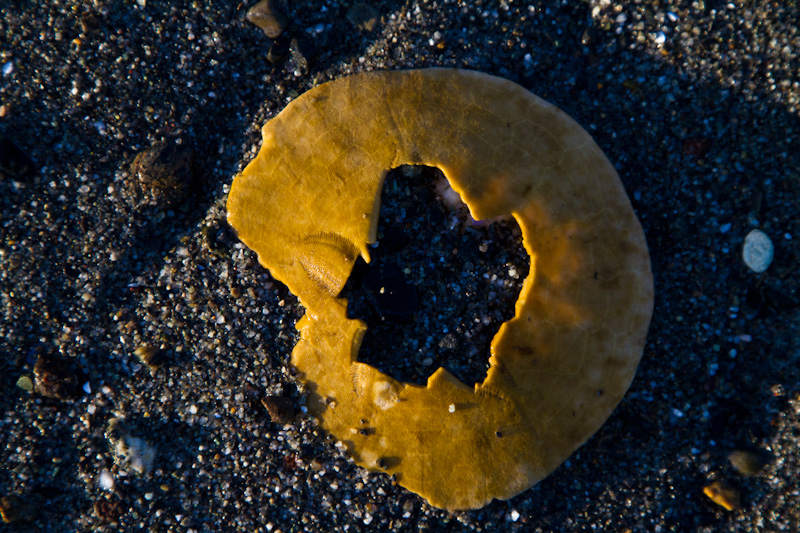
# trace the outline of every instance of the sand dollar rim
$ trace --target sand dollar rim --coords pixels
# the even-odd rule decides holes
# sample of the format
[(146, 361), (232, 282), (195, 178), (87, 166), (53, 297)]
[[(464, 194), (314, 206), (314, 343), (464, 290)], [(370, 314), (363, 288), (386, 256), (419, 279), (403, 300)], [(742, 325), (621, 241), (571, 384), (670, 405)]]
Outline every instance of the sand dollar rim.
[[(257, 252), (260, 262), (299, 298), (307, 312), (297, 325), (302, 335), (290, 358), (309, 391), (309, 410), (362, 467), (394, 476), (398, 483), (444, 509), (472, 509), (519, 494), (549, 474), (603, 425), (630, 385), (643, 350), (653, 307), (653, 282), (645, 237), (616, 171), (586, 131), (564, 113), (511, 81), (473, 71), (437, 69), (361, 73), (317, 86), (296, 99), (263, 127), (263, 144), (257, 157), (234, 179), (228, 199), (228, 219), (244, 243)], [(425, 386), (399, 382), (356, 359), (366, 327), (362, 321), (347, 318), (345, 300), (337, 298), (359, 255), (369, 261), (368, 243), (375, 241), (383, 180), (389, 170), (404, 164), (438, 167), (478, 220), (511, 213), (519, 224), (531, 266), (516, 305), (516, 316), (502, 325), (492, 342), (486, 380), (469, 388), (440, 367)]]

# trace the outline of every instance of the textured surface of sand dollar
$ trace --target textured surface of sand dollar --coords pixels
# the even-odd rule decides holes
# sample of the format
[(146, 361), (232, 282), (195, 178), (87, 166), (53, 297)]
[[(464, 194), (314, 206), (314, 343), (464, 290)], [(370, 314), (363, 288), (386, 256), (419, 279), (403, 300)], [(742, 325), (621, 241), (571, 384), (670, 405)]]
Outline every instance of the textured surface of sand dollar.
[[(307, 311), (297, 326), (302, 335), (290, 359), (310, 391), (309, 410), (325, 429), (345, 445), (357, 464), (395, 476), (399, 484), (425, 497), (432, 505), (449, 509), (471, 509), (518, 494), (548, 475), (603, 424), (627, 390), (640, 360), (652, 312), (653, 284), (645, 237), (615, 170), (588, 134), (566, 114), (512, 82), (481, 73), (452, 69), (363, 73), (323, 84), (300, 96), (264, 126), (262, 151), (233, 182), (228, 201), (228, 220), (271, 273), (297, 295)], [(440, 367), (423, 386), (399, 382), (356, 359), (366, 325), (346, 317), (346, 300), (337, 298), (359, 255), (368, 260), (368, 243), (375, 240), (382, 184), (387, 171), (404, 164), (439, 167), (477, 220), (511, 213), (520, 225), (532, 266), (516, 305), (516, 317), (502, 325), (492, 344), (486, 381), (468, 388)]]

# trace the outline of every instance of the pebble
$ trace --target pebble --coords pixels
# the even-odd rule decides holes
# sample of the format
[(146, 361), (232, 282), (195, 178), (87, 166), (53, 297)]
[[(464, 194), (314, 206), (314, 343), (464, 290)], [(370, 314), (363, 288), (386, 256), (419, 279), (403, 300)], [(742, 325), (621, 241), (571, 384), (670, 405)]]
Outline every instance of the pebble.
[(289, 48), (291, 65), (294, 72), (301, 73), (308, 73), (311, 63), (318, 51), (311, 40), (298, 36), (291, 39)]
[(163, 207), (173, 206), (187, 199), (193, 181), (194, 171), (194, 153), (191, 148), (175, 141), (158, 142), (135, 156), (130, 168), (131, 178), (129, 182), (129, 191), (133, 198), (135, 205), (147, 205)]
[(111, 473), (107, 469), (103, 469), (100, 474), (98, 478), (98, 486), (104, 490), (113, 491), (115, 484), (114, 479)]
[(757, 273), (763, 273), (768, 269), (773, 259), (774, 253), (774, 246), (770, 238), (762, 230), (754, 229), (746, 236), (743, 247), (742, 256), (745, 263), (750, 269)]
[(158, 348), (147, 345), (141, 345), (134, 352), (141, 362), (147, 365), (151, 372), (156, 370), (164, 365), (165, 357), (164, 352)]
[(740, 491), (726, 482), (722, 481), (715, 481), (715, 482), (703, 488), (704, 494), (716, 504), (729, 511), (740, 509)]
[(281, 10), (276, 0), (263, 0), (252, 7), (248, 12), (246, 16), (248, 21), (262, 29), (269, 38), (274, 39), (280, 36), (286, 28), (288, 20)]
[(19, 377), (16, 383), (17, 387), (27, 392), (34, 392), (34, 386), (33, 382), (29, 376), (24, 375)]
[(64, 401), (72, 400), (78, 397), (80, 389), (77, 376), (72, 370), (66, 362), (49, 355), (40, 355), (38, 358), (34, 368), (34, 388), (35, 392), (43, 396)]
[(740, 473), (747, 476), (754, 476), (759, 474), (770, 461), (770, 457), (765, 452), (758, 450), (736, 449), (728, 455), (728, 459), (735, 470)]
[(282, 396), (272, 395), (262, 398), (261, 402), (267, 410), (271, 420), (277, 424), (287, 424), (293, 421), (296, 413), (293, 403), (289, 398)]
[(451, 333), (447, 333), (439, 342), (438, 346), (443, 350), (457, 350), (459, 347), (459, 337)]
[(289, 53), (291, 40), (288, 36), (284, 35), (283, 36), (276, 38), (268, 49), (267, 58), (270, 63), (275, 64), (282, 62), (286, 58)]

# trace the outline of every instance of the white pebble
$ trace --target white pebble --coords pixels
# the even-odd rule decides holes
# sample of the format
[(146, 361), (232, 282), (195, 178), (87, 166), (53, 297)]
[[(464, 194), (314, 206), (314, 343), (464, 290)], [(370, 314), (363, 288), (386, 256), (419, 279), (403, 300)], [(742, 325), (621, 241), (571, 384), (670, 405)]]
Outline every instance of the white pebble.
[(530, 53), (528, 53), (524, 55), (523, 59), (523, 63), (526, 69), (531, 67), (533, 63), (533, 59)]
[(766, 271), (772, 262), (774, 254), (774, 245), (768, 236), (762, 230), (753, 229), (746, 237), (744, 242), (742, 256), (745, 263), (753, 272), (761, 273)]
[(107, 469), (103, 469), (100, 474), (98, 479), (98, 483), (101, 488), (109, 491), (113, 490), (115, 485), (113, 477)]

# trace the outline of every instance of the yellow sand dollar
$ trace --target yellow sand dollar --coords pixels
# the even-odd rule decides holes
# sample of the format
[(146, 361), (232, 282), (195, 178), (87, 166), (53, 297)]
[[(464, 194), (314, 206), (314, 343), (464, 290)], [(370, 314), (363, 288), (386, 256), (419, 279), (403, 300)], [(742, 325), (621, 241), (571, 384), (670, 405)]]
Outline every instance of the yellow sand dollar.
[[(616, 172), (586, 131), (561, 111), (510, 81), (477, 72), (449, 69), (362, 73), (320, 85), (296, 99), (263, 127), (263, 145), (258, 155), (233, 182), (228, 201), (228, 219), (243, 241), (259, 254), (260, 261), (299, 298), (307, 312), (297, 325), (302, 335), (290, 358), (309, 390), (309, 412), (319, 418), (321, 426), (343, 443), (359, 466), (393, 475), (399, 484), (446, 509), (471, 509), (518, 494), (548, 475), (603, 424), (629, 387), (644, 346), (653, 304), (652, 276), (645, 238)], [(511, 213), (520, 225), (532, 266), (516, 304), (516, 317), (503, 324), (491, 344), (490, 368), (484, 382), (469, 388), (440, 367), (423, 386), (400, 382), (357, 359), (366, 324), (346, 317), (346, 300), (337, 298), (359, 254), (368, 261), (368, 243), (375, 241), (381, 190), (387, 171), (401, 165), (425, 165), (440, 168), (477, 220)]]

